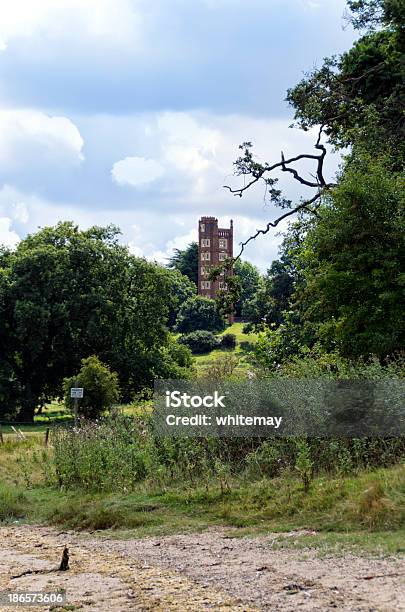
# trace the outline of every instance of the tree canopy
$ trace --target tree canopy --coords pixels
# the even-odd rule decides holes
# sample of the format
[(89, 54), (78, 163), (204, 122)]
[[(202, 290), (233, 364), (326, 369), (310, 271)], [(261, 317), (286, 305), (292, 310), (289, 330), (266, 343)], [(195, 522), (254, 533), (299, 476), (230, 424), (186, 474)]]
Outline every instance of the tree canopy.
[[(265, 366), (275, 367), (310, 350), (338, 355), (352, 360), (369, 358), (372, 354), (383, 363), (404, 348), (405, 332), (402, 309), (404, 301), (404, 222), (405, 64), (403, 60), (405, 48), (405, 3), (401, 0), (349, 0), (348, 20), (362, 33), (351, 49), (339, 56), (325, 59), (322, 65), (308, 73), (297, 85), (288, 91), (287, 99), (294, 108), (296, 124), (303, 130), (317, 127), (316, 154), (299, 153), (286, 159), (282, 152), (280, 161), (260, 163), (255, 159), (251, 142), (241, 144), (242, 155), (235, 162), (236, 174), (244, 177), (243, 187), (227, 189), (241, 198), (247, 190), (261, 183), (271, 204), (283, 209), (278, 217), (246, 240), (241, 249), (260, 235), (265, 235), (282, 220), (295, 215), (295, 220), (286, 232), (279, 260), (274, 262), (254, 297), (245, 304), (243, 314), (255, 328), (265, 331), (258, 344), (258, 357)], [(313, 189), (314, 196), (294, 202), (286, 199), (276, 185), (275, 170), (287, 172), (298, 182)], [(342, 167), (335, 180), (328, 183), (324, 180), (323, 168), (327, 161), (325, 137), (339, 149), (347, 148), (342, 155)], [(315, 163), (315, 172), (307, 176), (295, 165), (304, 158)]]
[(170, 258), (168, 266), (169, 268), (177, 270), (182, 274), (186, 276), (196, 285), (198, 284), (198, 245), (196, 242), (192, 242), (184, 249), (174, 249), (174, 255)]
[(171, 374), (177, 363), (165, 349), (168, 344), (167, 323), (170, 309), (173, 305), (168, 274), (164, 268), (130, 255), (127, 249), (118, 243), (119, 230), (112, 226), (104, 228), (96, 227), (81, 231), (73, 223), (63, 222), (54, 227), (47, 227), (21, 241), (15, 251), (3, 251), (0, 256), (0, 306), (2, 317), (0, 355), (0, 399), (2, 413), (18, 411), (20, 420), (31, 420), (37, 405), (56, 395), (62, 395), (62, 380), (78, 370), (82, 358), (96, 355), (118, 373), (123, 398), (128, 400), (134, 392), (152, 384), (154, 376)]
[(224, 320), (218, 311), (216, 301), (199, 295), (190, 298), (181, 306), (177, 320), (176, 328), (178, 332), (183, 333), (193, 332), (198, 330), (213, 331), (221, 331), (225, 328), (225, 324)]

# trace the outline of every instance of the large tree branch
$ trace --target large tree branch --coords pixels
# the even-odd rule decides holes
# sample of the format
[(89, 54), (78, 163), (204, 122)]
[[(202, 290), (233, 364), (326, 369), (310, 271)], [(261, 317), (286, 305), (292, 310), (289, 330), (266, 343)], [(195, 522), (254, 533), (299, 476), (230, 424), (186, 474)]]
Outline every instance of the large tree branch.
[[(326, 181), (324, 175), (324, 166), (327, 150), (321, 141), (325, 126), (321, 124), (314, 147), (320, 153), (316, 154), (305, 153), (286, 159), (283, 152), (281, 152), (281, 160), (273, 164), (260, 164), (255, 161), (251, 152), (251, 143), (245, 143), (239, 147), (245, 152), (235, 163), (237, 176), (250, 176), (251, 178), (243, 187), (233, 188), (228, 185), (223, 186), (235, 196), (242, 197), (245, 192), (258, 182), (263, 181), (265, 186), (265, 197), (269, 192), (272, 203), (282, 207), (290, 207), (288, 211), (284, 213), (274, 221), (267, 223), (264, 229), (257, 230), (255, 234), (249, 237), (246, 241), (241, 243), (241, 249), (238, 255), (234, 258), (233, 262), (240, 258), (246, 246), (260, 235), (267, 234), (271, 228), (275, 228), (280, 222), (302, 210), (305, 210), (314, 215), (319, 216), (317, 211), (323, 193), (335, 185)], [(275, 188), (278, 179), (270, 176), (275, 170), (290, 173), (298, 183), (317, 190), (312, 197), (292, 207), (292, 202), (281, 197), (281, 191)], [(311, 179), (306, 178), (294, 167), (295, 163), (302, 160), (308, 160), (316, 162), (316, 169)], [(317, 206), (312, 207), (313, 203)]]
[(312, 198), (301, 203), (294, 208), (288, 211), (282, 215), (272, 222), (268, 222), (264, 228), (256, 230), (256, 233), (251, 236), (245, 241), (240, 243), (241, 249), (237, 256), (233, 258), (233, 263), (237, 261), (242, 255), (244, 251), (246, 246), (252, 241), (256, 239), (260, 235), (264, 235), (268, 233), (271, 228), (275, 228), (280, 222), (298, 212), (305, 209), (312, 214), (319, 216), (316, 210), (309, 208), (312, 204), (316, 203), (322, 196), (322, 192), (319, 192), (312, 197)]
[[(224, 188), (229, 190), (233, 195), (242, 197), (243, 193), (257, 183), (262, 179), (268, 181), (265, 176), (278, 169), (292, 174), (295, 180), (306, 186), (314, 188), (325, 187), (330, 187), (334, 184), (328, 184), (325, 179), (323, 173), (324, 162), (327, 151), (325, 146), (321, 142), (324, 126), (322, 125), (319, 130), (317, 140), (314, 146), (317, 150), (321, 151), (320, 155), (312, 154), (302, 154), (286, 159), (283, 152), (281, 152), (281, 160), (271, 165), (267, 164), (261, 165), (254, 161), (249, 149), (251, 145), (247, 143), (239, 148), (245, 148), (245, 156), (235, 162), (237, 175), (251, 175), (253, 178), (241, 188), (233, 188), (228, 185), (224, 185)], [(316, 173), (317, 183), (304, 178), (295, 168), (289, 166), (301, 160), (313, 160), (317, 162), (317, 168)], [(270, 179), (275, 182), (277, 179)]]

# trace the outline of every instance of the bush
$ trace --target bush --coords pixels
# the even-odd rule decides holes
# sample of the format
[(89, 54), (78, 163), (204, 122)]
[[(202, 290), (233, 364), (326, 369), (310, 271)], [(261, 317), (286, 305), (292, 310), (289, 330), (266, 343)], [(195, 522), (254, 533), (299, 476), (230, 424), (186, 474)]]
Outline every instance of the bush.
[[(134, 417), (122, 416), (107, 417), (93, 422), (81, 421), (79, 427), (56, 428), (52, 431), (53, 461), (55, 484), (69, 489), (78, 488), (105, 493), (111, 491), (130, 492), (136, 490), (140, 483), (156, 486), (171, 486), (175, 482), (182, 483), (207, 484), (212, 479), (220, 479), (223, 486), (228, 474), (245, 479), (249, 482), (286, 475), (299, 479), (307, 489), (312, 478), (324, 474), (337, 475), (341, 481), (343, 475), (357, 474), (361, 470), (373, 470), (378, 467), (387, 467), (404, 461), (405, 437), (388, 439), (381, 438), (343, 439), (312, 438), (303, 442), (291, 437), (266, 440), (235, 438), (180, 438), (162, 437), (156, 433), (152, 415), (144, 412)], [(21, 504), (11, 491), (2, 497), (10, 498), (1, 504), (2, 492), (0, 484), (0, 517), (18, 516)], [(373, 504), (374, 497), (365, 494), (361, 511), (365, 514)]]
[(234, 350), (236, 347), (236, 335), (231, 333), (227, 333), (222, 336), (221, 341), (221, 348), (228, 350)]
[(199, 330), (203, 330), (215, 332), (219, 332), (224, 330), (225, 326), (224, 320), (218, 312), (216, 302), (208, 298), (201, 296), (195, 296), (186, 300), (181, 307), (177, 319), (176, 330), (181, 333), (188, 333)]
[(194, 353), (199, 354), (206, 353), (210, 352), (219, 346), (220, 342), (216, 336), (210, 331), (199, 330), (182, 336), (179, 340), (180, 343), (188, 347)]
[(110, 409), (112, 405), (118, 401), (119, 397), (119, 393), (118, 376), (115, 372), (111, 372), (108, 366), (104, 364), (95, 356), (91, 356), (81, 361), (82, 366), (78, 375), (64, 380), (65, 400), (65, 404), (68, 409), (72, 410), (74, 401), (70, 396), (70, 389), (73, 387), (80, 387), (84, 388), (84, 398), (79, 400), (78, 408), (79, 414), (87, 418), (92, 419), (96, 418), (104, 411)]
[(204, 374), (204, 378), (211, 380), (219, 380), (230, 379), (234, 373), (239, 363), (237, 359), (234, 354), (220, 354), (217, 358), (213, 360), (205, 370)]

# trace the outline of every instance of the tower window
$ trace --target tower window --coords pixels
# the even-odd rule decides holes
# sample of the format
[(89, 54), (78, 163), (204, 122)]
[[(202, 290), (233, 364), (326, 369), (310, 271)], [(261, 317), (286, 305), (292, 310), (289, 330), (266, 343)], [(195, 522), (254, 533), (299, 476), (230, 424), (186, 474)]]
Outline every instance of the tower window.
[(219, 248), (227, 248), (227, 239), (219, 239)]
[(202, 239), (201, 240), (201, 246), (204, 247), (210, 247), (210, 239), (204, 238)]

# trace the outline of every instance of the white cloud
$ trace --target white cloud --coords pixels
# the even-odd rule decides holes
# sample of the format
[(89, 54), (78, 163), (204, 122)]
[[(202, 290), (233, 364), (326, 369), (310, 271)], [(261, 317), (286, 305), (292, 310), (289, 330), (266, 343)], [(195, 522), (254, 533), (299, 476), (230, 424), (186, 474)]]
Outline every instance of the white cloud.
[(82, 149), (84, 143), (79, 131), (75, 124), (67, 118), (62, 116), (51, 116), (35, 110), (4, 110), (0, 111), (0, 154), (1, 172), (8, 168), (23, 167), (27, 164), (37, 165), (40, 159), (51, 161), (52, 165), (61, 161), (79, 162), (84, 159)]
[[(150, 260), (163, 264), (167, 264), (168, 260), (174, 253), (175, 249), (181, 250), (186, 248), (190, 243), (196, 241), (198, 237), (197, 227), (193, 228), (187, 233), (177, 236), (168, 240), (162, 250), (156, 247), (159, 242), (159, 227), (155, 222), (151, 222), (152, 228), (155, 224), (155, 232), (152, 236), (144, 231), (137, 225), (132, 225), (132, 237), (128, 243), (129, 251), (134, 255), (141, 257), (145, 257)], [(154, 241), (149, 238), (153, 237)]]
[(192, 242), (197, 241), (198, 235), (197, 228), (193, 228), (186, 234), (180, 235), (167, 242), (166, 249), (171, 256), (176, 248), (181, 250), (184, 249)]
[(142, 157), (126, 157), (125, 159), (115, 162), (111, 171), (113, 178), (119, 185), (129, 185), (134, 187), (138, 187), (150, 183), (163, 176), (164, 172), (163, 166), (159, 163), (152, 159), (146, 159)]
[[(168, 169), (162, 187), (165, 193), (181, 194), (189, 205), (196, 203), (220, 207), (224, 204), (241, 212), (255, 199), (259, 206), (263, 203), (264, 190), (260, 184), (257, 189), (253, 189), (240, 200), (233, 198), (222, 186), (227, 183), (237, 187), (242, 184), (242, 177), (233, 177), (234, 160), (240, 155), (239, 144), (245, 141), (252, 141), (254, 145), (253, 153), (258, 162), (273, 162), (279, 160), (282, 149), (287, 157), (303, 152), (314, 153), (313, 146), (316, 140), (316, 130), (307, 132), (289, 129), (287, 120), (256, 118), (239, 115), (217, 115), (199, 112), (179, 113), (156, 114), (155, 122), (149, 122), (149, 140), (154, 146), (154, 158)], [(284, 174), (279, 172), (280, 186), (286, 188), (288, 197), (297, 198), (305, 193), (301, 185)], [(309, 176), (315, 170), (313, 162), (300, 164), (300, 171)], [(336, 156), (329, 155), (325, 168), (330, 167), (332, 176), (336, 169)], [(137, 121), (146, 120), (138, 117)]]
[(29, 213), (27, 205), (23, 202), (16, 202), (12, 204), (13, 216), (15, 220), (25, 224), (29, 221)]
[(158, 116), (157, 121), (158, 130), (161, 136), (163, 143), (162, 145), (163, 153), (167, 161), (183, 172), (195, 174), (198, 174), (207, 169), (215, 162), (216, 152), (221, 143), (221, 135), (220, 131), (211, 129), (203, 125), (194, 117), (189, 113), (180, 112), (182, 113), (163, 113)]
[(0, 0), (0, 50), (4, 50), (13, 42), (19, 39), (40, 38), (59, 40), (66, 38), (79, 38), (98, 39), (103, 43), (123, 44), (134, 39), (139, 30), (139, 17), (134, 10), (134, 0)]
[[(311, 152), (317, 134), (288, 129), (288, 121), (233, 115), (218, 115), (191, 111), (187, 113), (151, 113), (117, 117), (109, 116), (78, 117), (77, 122), (86, 138), (86, 162), (80, 169), (80, 187), (66, 194), (72, 182), (69, 175), (62, 199), (9, 181), (14, 187), (0, 190), (0, 216), (13, 219), (13, 228), (22, 235), (44, 225), (56, 223), (60, 219), (72, 220), (84, 227), (114, 223), (123, 229), (123, 240), (135, 255), (166, 263), (175, 248), (183, 248), (196, 239), (197, 219), (202, 215), (216, 215), (224, 225), (234, 218), (236, 252), (240, 242), (280, 214), (280, 210), (263, 204), (264, 186), (248, 189), (242, 198), (234, 197), (223, 188), (223, 184), (243, 185), (243, 177), (233, 176), (233, 162), (239, 154), (238, 144), (246, 140), (253, 141), (255, 154), (261, 162), (279, 160), (281, 148), (287, 157), (302, 152)], [(248, 246), (244, 256), (265, 271), (277, 254), (280, 226)], [(193, 142), (200, 155), (209, 162), (192, 170), (170, 160), (167, 154), (171, 147), (192, 147)], [(304, 192), (301, 185), (285, 173), (281, 175), (281, 185), (290, 197), (298, 199)], [(19, 153), (25, 158), (20, 174), (36, 161), (37, 154), (26, 155), (22, 146)], [(42, 177), (53, 175), (54, 159), (50, 156), (42, 171)], [(333, 176), (337, 161), (328, 155), (326, 165), (329, 169), (326, 175)], [(26, 225), (22, 226), (26, 212), (30, 215)], [(120, 189), (122, 185), (137, 187), (133, 189)]]
[(20, 240), (20, 236), (11, 228), (12, 224), (12, 219), (8, 217), (0, 217), (0, 245), (2, 245), (11, 248), (15, 248)]

